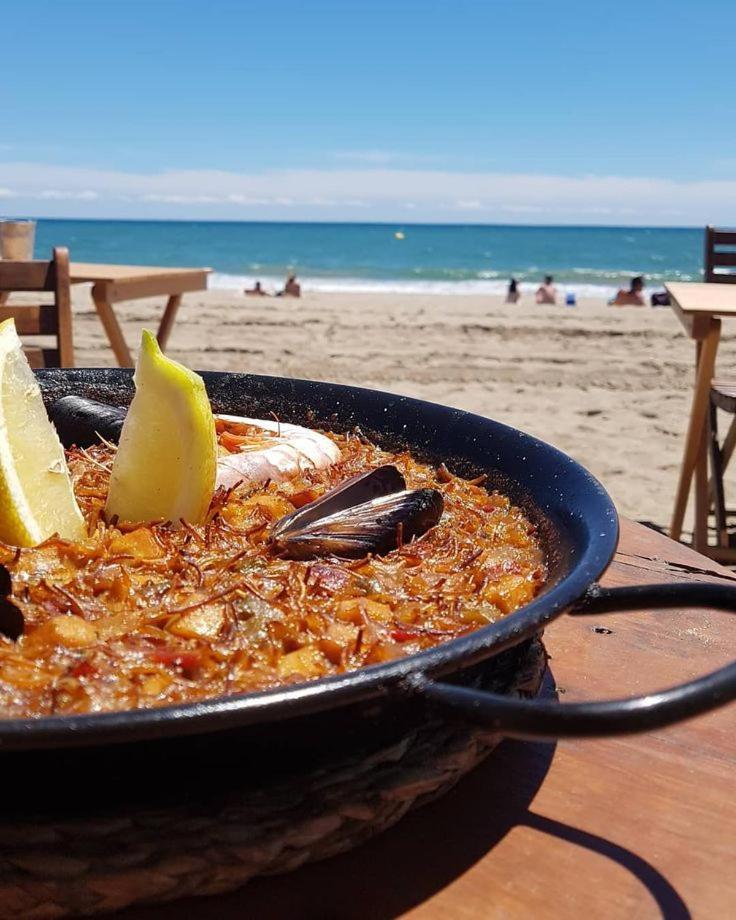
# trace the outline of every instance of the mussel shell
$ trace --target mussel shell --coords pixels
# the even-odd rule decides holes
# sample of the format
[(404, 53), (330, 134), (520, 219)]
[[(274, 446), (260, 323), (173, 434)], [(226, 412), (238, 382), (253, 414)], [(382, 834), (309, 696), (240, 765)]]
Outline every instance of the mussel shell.
[(12, 580), (9, 570), (4, 566), (0, 565), (0, 633), (14, 640), (23, 634), (24, 628), (24, 618), (21, 611), (9, 597), (12, 591)]
[(406, 489), (406, 482), (398, 469), (391, 465), (385, 465), (348, 479), (319, 498), (281, 519), (275, 526), (272, 533), (273, 538), (277, 539), (281, 535), (338, 512), (377, 498), (399, 492)]
[(57, 400), (50, 406), (49, 415), (64, 446), (69, 447), (73, 446), (86, 447), (99, 443), (101, 437), (117, 444), (127, 412), (126, 407), (116, 407), (70, 394)]
[(273, 544), (280, 554), (295, 559), (309, 559), (333, 555), (345, 558), (360, 558), (369, 554), (385, 554), (417, 538), (439, 522), (445, 507), (442, 493), (432, 488), (394, 492), (333, 513), (297, 527), (277, 527), (272, 534)]
[(4, 565), (0, 565), (0, 597), (4, 597), (9, 596), (12, 592), (12, 580), (10, 572)]

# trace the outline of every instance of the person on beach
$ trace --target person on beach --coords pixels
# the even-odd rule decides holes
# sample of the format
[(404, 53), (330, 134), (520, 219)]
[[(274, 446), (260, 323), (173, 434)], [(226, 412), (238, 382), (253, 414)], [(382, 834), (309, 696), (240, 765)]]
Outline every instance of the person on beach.
[(518, 288), (518, 284), (517, 279), (511, 278), (509, 284), (505, 302), (514, 304), (519, 301), (521, 294)]
[(249, 289), (245, 289), (244, 293), (248, 296), (269, 296), (267, 292), (263, 290), (262, 286), (260, 281), (256, 281), (253, 287)]
[(644, 281), (644, 276), (637, 276), (632, 279), (629, 290), (619, 289), (615, 297), (610, 301), (610, 305), (617, 306), (645, 306), (645, 300), (643, 295)]
[(276, 295), (279, 296), (289, 296), (298, 298), (301, 297), (301, 287), (294, 274), (290, 274), (287, 279), (283, 290)]
[(547, 275), (544, 280), (544, 283), (540, 285), (536, 293), (536, 303), (541, 304), (556, 304), (557, 290), (553, 282), (553, 276)]

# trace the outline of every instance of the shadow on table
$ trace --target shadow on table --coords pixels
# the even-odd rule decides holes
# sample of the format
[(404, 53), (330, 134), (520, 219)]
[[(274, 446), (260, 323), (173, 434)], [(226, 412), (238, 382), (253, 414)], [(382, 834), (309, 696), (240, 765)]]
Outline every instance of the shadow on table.
[(441, 799), (405, 816), (400, 823), (357, 849), (322, 862), (311, 864), (287, 875), (255, 879), (239, 891), (213, 898), (189, 899), (165, 905), (127, 910), (115, 916), (123, 920), (209, 920), (249, 920), (254, 917), (267, 920), (382, 920), (398, 916), (450, 883), (485, 855), (513, 827), (528, 816), (528, 808), (549, 769), (555, 745), (504, 741), (492, 755)]
[[(685, 920), (691, 916), (677, 891), (655, 868), (634, 853), (603, 838), (536, 814), (528, 810), (550, 767), (555, 751), (555, 744), (505, 740), (492, 755), (443, 798), (405, 817), (397, 826), (351, 852), (302, 868), (286, 876), (254, 879), (245, 889), (215, 898), (191, 899), (153, 908), (122, 912), (119, 920), (205, 920), (244, 920), (255, 917), (270, 920), (384, 920), (395, 918), (431, 897), (482, 859), (516, 826), (526, 826), (595, 852), (617, 863), (637, 878), (653, 897), (664, 917)], [(548, 681), (545, 696), (553, 693)]]
[(612, 860), (634, 875), (649, 892), (660, 909), (662, 916), (670, 920), (689, 920), (691, 914), (683, 900), (671, 884), (649, 863), (633, 852), (601, 837), (560, 822), (529, 812), (519, 823), (541, 832), (595, 852)]

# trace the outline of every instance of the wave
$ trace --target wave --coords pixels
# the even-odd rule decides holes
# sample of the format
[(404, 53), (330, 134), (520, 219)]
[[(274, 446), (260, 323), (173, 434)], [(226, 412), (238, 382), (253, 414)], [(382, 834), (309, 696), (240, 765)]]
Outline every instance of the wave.
[[(332, 293), (387, 293), (454, 295), (498, 295), (505, 294), (508, 284), (506, 280), (493, 280), (489, 278), (449, 281), (425, 280), (373, 279), (343, 277), (300, 276), (299, 280), (304, 291)], [(275, 292), (283, 287), (284, 278), (272, 276), (237, 275), (213, 272), (209, 280), (209, 289), (232, 290), (241, 290), (252, 287), (258, 279), (266, 291)], [(560, 280), (558, 287), (561, 293), (572, 292), (577, 296), (608, 299), (616, 293), (621, 284), (611, 285), (582, 282), (567, 283)], [(539, 283), (537, 279), (533, 282), (521, 282), (519, 286), (522, 293), (529, 295), (534, 293)], [(621, 279), (620, 272), (615, 278)]]
[(695, 275), (674, 269), (657, 272), (648, 271), (644, 272), (640, 269), (600, 269), (580, 267), (575, 267), (571, 269), (572, 274), (591, 278), (608, 279), (621, 281), (644, 274), (647, 281), (655, 282), (676, 281), (698, 281), (703, 279), (701, 274)]

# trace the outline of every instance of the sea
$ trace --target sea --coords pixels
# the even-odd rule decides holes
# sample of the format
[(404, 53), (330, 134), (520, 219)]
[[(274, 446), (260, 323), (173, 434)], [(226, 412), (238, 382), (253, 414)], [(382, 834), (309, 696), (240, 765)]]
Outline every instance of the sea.
[(552, 274), (559, 288), (583, 296), (608, 296), (633, 276), (644, 274), (648, 290), (658, 290), (665, 280), (697, 280), (701, 277), (703, 229), (558, 226), (401, 224), (95, 220), (39, 220), (36, 233), (36, 257), (44, 257), (55, 244), (69, 246), (73, 261), (170, 266), (208, 266), (214, 270), (209, 287), (239, 290), (259, 279), (266, 289), (280, 287), (288, 272), (296, 272), (305, 290), (370, 292), (501, 293), (512, 276), (521, 283), (522, 291), (534, 289), (545, 274)]

